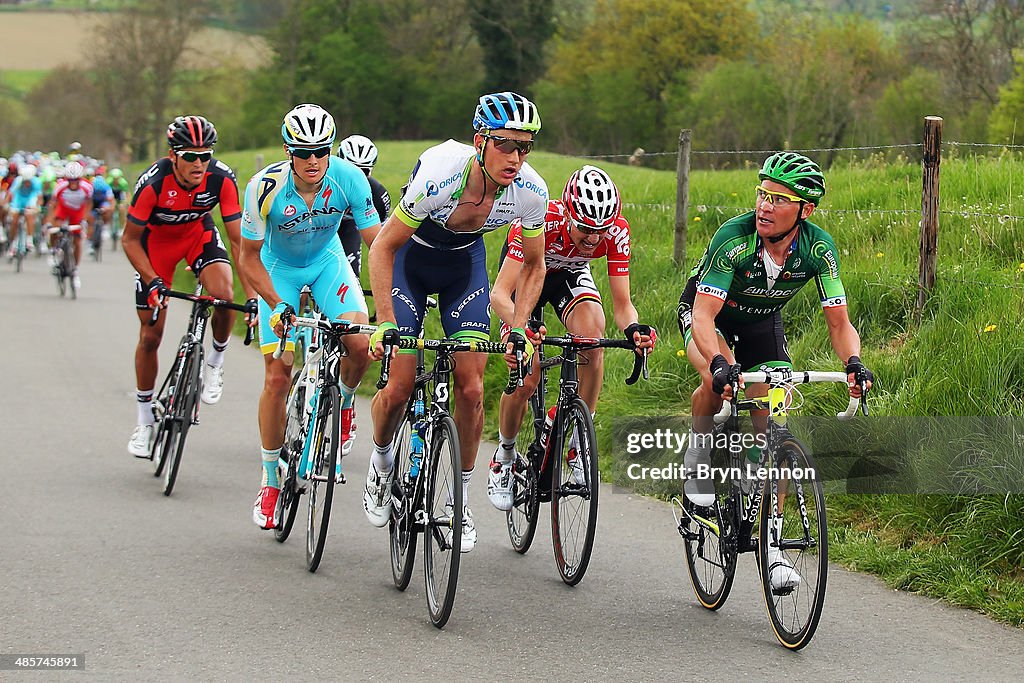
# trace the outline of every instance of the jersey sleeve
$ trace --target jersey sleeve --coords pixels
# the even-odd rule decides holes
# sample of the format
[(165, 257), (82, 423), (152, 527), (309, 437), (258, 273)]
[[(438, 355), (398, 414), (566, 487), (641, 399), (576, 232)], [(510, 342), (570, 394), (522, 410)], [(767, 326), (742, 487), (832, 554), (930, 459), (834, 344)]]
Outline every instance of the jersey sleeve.
[(523, 169), (530, 169), (529, 180), (533, 187), (528, 195), (531, 199), (524, 207), (523, 213), (520, 217), (522, 221), (522, 236), (529, 238), (543, 235), (549, 206), (547, 186), (543, 178), (524, 163)]
[(371, 180), (371, 190), (373, 198), (373, 202), (378, 214), (381, 223), (385, 222), (391, 212), (391, 202), (389, 194), (386, 188), (378, 181)]
[(518, 219), (511, 224), (507, 238), (507, 253), (506, 257), (520, 263), (524, 261), (522, 241), (522, 224)]
[(823, 308), (843, 306), (847, 304), (845, 289), (840, 276), (840, 264), (836, 247), (830, 237), (823, 235), (812, 244), (811, 251), (812, 255), (817, 259), (819, 266), (815, 279), (821, 304)]
[(629, 269), (631, 246), (631, 234), (628, 222), (620, 216), (608, 232), (608, 240), (607, 265), (609, 277), (624, 276), (629, 276)]
[(157, 165), (155, 164), (142, 175), (136, 185), (127, 216), (128, 220), (140, 226), (146, 226), (156, 205), (157, 197), (156, 188), (148, 181), (157, 172)]
[(715, 233), (699, 266), (697, 292), (708, 295), (726, 301), (729, 288), (732, 283), (735, 268), (731, 253), (736, 251), (732, 232), (722, 227)]
[(247, 183), (244, 199), (244, 210), (242, 211), (241, 234), (243, 238), (256, 241), (265, 240), (266, 228), (265, 216), (258, 203), (258, 188), (262, 174), (257, 174)]
[(221, 161), (216, 160), (216, 167), (221, 173), (223, 177), (219, 197), (219, 201), (220, 209), (223, 221), (226, 222), (237, 220), (241, 217), (242, 211), (240, 206), (239, 195), (236, 177), (232, 169)]

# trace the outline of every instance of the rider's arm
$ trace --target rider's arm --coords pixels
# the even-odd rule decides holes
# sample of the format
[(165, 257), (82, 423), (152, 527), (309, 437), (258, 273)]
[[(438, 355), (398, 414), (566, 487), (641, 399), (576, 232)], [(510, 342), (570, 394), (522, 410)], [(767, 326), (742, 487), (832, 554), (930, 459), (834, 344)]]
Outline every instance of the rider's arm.
[(371, 247), (377, 236), (381, 232), (382, 228), (381, 224), (377, 224), (368, 228), (360, 230), (359, 233), (364, 243), (369, 247)]
[(516, 299), (511, 320), (506, 321), (512, 328), (525, 328), (542, 290), (546, 271), (544, 255), (545, 245), (545, 237), (542, 229), (538, 234), (531, 236), (523, 235), (523, 251), (524, 259), (515, 285)]
[(502, 264), (490, 294), (491, 306), (501, 321), (511, 321), (514, 313), (514, 307), (513, 296), (522, 266), (521, 262), (507, 256)]
[(276, 291), (269, 274), (261, 259), (261, 251), (265, 240), (256, 240), (245, 238), (241, 238), (239, 265), (240, 278), (248, 282), (272, 310), (282, 301)]
[(145, 228), (131, 221), (126, 221), (122, 236), (122, 247), (133, 268), (137, 271), (144, 285), (148, 285), (157, 275), (141, 243), (141, 239)]
[(617, 327), (620, 331), (624, 331), (630, 324), (639, 322), (639, 315), (631, 299), (629, 275), (609, 277), (608, 281), (612, 296), (614, 320)]
[(416, 229), (404, 223), (398, 216), (398, 210), (389, 218), (374, 240), (369, 251), (369, 261), (370, 277), (378, 321), (383, 322), (396, 322), (392, 301), (391, 291), (393, 283), (393, 271), (396, 252), (410, 239)]
[(231, 250), (231, 255), (238, 266), (238, 274), (241, 285), (247, 299), (256, 297), (256, 290), (249, 280), (247, 276), (243, 271), (240, 264), (242, 247), (241, 232), (241, 218), (236, 219), (224, 222), (225, 231), (227, 235)]
[(715, 319), (724, 305), (724, 301), (716, 297), (698, 292), (695, 298), (691, 328), (692, 339), (708, 365), (715, 356), (720, 353), (719, 340), (715, 325)]
[(859, 356), (861, 348), (859, 335), (849, 319), (847, 306), (830, 306), (823, 309), (832, 346), (843, 364), (846, 364), (851, 356)]

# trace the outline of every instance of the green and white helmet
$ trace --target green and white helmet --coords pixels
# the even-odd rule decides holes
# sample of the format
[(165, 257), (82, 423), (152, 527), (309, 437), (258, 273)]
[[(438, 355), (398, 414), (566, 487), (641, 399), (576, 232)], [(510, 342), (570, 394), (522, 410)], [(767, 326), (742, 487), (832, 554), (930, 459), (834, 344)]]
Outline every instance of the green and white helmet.
[(760, 180), (771, 180), (785, 186), (806, 202), (817, 205), (824, 196), (826, 189), (824, 176), (819, 166), (808, 158), (800, 154), (792, 152), (779, 152), (768, 157), (764, 162), (758, 176)]

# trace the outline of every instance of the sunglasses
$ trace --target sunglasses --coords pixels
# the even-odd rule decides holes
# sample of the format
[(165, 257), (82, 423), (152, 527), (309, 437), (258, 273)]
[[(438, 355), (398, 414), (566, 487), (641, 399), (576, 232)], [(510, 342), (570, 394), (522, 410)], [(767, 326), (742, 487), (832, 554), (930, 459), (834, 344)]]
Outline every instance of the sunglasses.
[(485, 135), (484, 137), (492, 141), (497, 150), (505, 154), (510, 154), (515, 151), (517, 151), (524, 156), (530, 153), (534, 144), (534, 140), (519, 140), (503, 137), (491, 135)]
[(790, 194), (769, 190), (760, 185), (756, 185), (756, 197), (757, 201), (766, 201), (774, 206), (786, 206), (793, 202), (805, 202), (802, 198)]
[(312, 156), (314, 156), (319, 159), (329, 156), (331, 152), (331, 146), (326, 146), (324, 147), (312, 149), (308, 148), (289, 148), (289, 154), (300, 159), (307, 160)]
[(570, 222), (572, 226), (585, 235), (591, 236), (592, 235), (598, 235), (603, 234), (606, 230), (606, 228), (591, 228), (570, 219)]
[(210, 161), (213, 155), (212, 151), (199, 152), (187, 151), (175, 151), (176, 155), (184, 161), (188, 163), (193, 163), (198, 160), (204, 163)]

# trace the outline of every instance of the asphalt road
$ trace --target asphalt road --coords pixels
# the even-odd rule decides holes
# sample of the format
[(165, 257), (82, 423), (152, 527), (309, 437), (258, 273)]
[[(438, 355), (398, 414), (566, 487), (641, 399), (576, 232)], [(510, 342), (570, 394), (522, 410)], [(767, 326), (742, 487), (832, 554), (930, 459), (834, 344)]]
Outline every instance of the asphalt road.
[[(305, 571), (303, 528), (283, 545), (253, 525), (250, 514), (260, 477), (256, 406), (263, 376), (260, 355), (235, 339), (229, 350), (224, 398), (217, 406), (202, 406), (201, 425), (192, 429), (177, 485), (171, 498), (163, 497), (150, 463), (132, 458), (125, 449), (135, 421), (133, 354), (138, 325), (133, 306), (133, 275), (122, 254), (107, 253), (104, 263), (83, 263), (81, 299), (61, 300), (43, 262), (30, 260), (23, 274), (0, 262), (0, 325), (8, 350), (0, 360), (0, 480), (6, 519), (0, 530), (0, 653), (84, 653), (85, 671), (46, 674), (47, 680), (253, 680), (259, 678), (493, 680), (497, 678), (584, 680), (714, 679), (899, 680), (1023, 680), (1024, 632), (993, 623), (983, 616), (887, 588), (877, 580), (832, 566), (824, 615), (813, 643), (799, 654), (780, 648), (770, 630), (750, 555), (742, 558), (733, 595), (719, 613), (701, 609), (692, 593), (668, 504), (603, 488), (597, 546), (587, 576), (575, 589), (562, 584), (553, 565), (548, 527), (542, 524), (531, 553), (519, 557), (509, 546), (502, 516), (487, 503), (483, 470), (491, 448), (485, 445), (470, 496), (480, 535), (477, 549), (464, 558), (455, 610), (443, 632), (430, 625), (426, 614), (420, 558), (411, 588), (400, 594), (391, 583), (386, 531), (370, 527), (360, 508), (360, 485), (368, 457), (369, 409), (362, 402), (360, 440), (346, 464), (351, 483), (339, 489), (325, 557), (316, 575)], [(174, 302), (162, 353), (164, 365), (186, 323), (187, 306)], [(0, 671), (0, 681), (29, 677)]]

